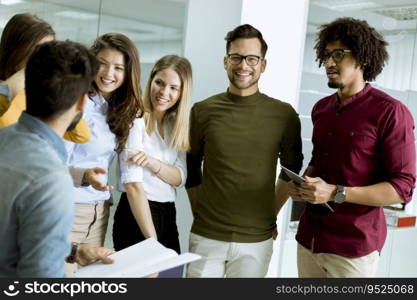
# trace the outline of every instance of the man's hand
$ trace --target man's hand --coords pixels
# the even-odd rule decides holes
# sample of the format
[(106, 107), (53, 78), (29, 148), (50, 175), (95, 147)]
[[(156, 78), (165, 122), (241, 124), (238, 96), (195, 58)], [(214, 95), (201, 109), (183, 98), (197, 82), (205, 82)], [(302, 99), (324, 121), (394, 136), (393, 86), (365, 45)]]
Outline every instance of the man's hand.
[(307, 201), (313, 204), (320, 204), (328, 202), (333, 200), (336, 190), (336, 185), (332, 185), (327, 183), (322, 179), (320, 177), (316, 177), (312, 178), (312, 177), (305, 176), (306, 182), (301, 184), (300, 193), (301, 191), (301, 198), (305, 201)]
[(295, 183), (292, 181), (291, 180), (288, 184), (288, 192), (290, 197), (295, 201), (306, 201), (302, 198), (301, 193), (301, 187), (299, 184)]
[(115, 253), (115, 251), (102, 247), (94, 247), (84, 244), (80, 244), (77, 251), (76, 256), (76, 261), (79, 265), (84, 266), (91, 264), (99, 260), (100, 260), (105, 264), (110, 264), (114, 261), (107, 256)]
[(193, 187), (186, 189), (186, 190), (190, 203), (191, 210), (193, 214), (194, 218), (195, 216), (196, 209), (197, 197), (198, 189), (199, 189), (201, 185)]
[(278, 236), (278, 233), (277, 228), (275, 228), (272, 234), (273, 241), (274, 240), (276, 240)]
[(83, 182), (89, 183), (94, 189), (101, 191), (108, 191), (113, 189), (113, 187), (109, 185), (103, 184), (102, 181), (100, 174), (105, 174), (108, 172), (107, 171), (101, 168), (95, 167), (97, 168), (87, 169), (85, 170), (83, 178)]

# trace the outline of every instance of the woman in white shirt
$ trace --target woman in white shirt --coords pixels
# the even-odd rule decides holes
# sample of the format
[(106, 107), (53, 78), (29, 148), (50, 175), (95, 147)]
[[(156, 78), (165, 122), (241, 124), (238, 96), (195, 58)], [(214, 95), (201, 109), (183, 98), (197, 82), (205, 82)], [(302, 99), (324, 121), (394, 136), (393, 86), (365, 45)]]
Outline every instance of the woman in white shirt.
[(114, 217), (113, 238), (114, 246), (117, 251), (150, 237), (154, 237), (165, 246), (174, 250), (180, 252), (175, 209), (176, 188), (184, 185), (186, 178), (186, 170), (185, 153), (189, 148), (189, 106), (191, 97), (192, 79), (191, 65), (187, 59), (174, 55), (167, 55), (157, 61), (152, 70), (146, 88), (143, 101), (145, 108), (144, 118), (136, 120), (129, 134), (127, 148), (120, 157), (120, 169), (121, 173), (119, 189), (124, 192), (121, 197)]
[[(91, 130), (91, 138), (89, 142), (82, 145), (71, 143), (66, 144), (69, 156), (68, 161), (70, 171), (78, 184), (75, 193), (75, 218), (70, 238), (71, 242), (87, 244), (94, 246), (103, 246), (108, 222), (109, 208), (112, 200), (110, 191), (111, 187), (107, 185), (108, 180), (107, 173), (110, 165), (116, 153), (124, 149), (130, 129), (135, 119), (142, 116), (143, 108), (139, 84), (140, 74), (139, 55), (136, 47), (132, 41), (124, 35), (116, 33), (108, 33), (97, 38), (91, 49), (100, 62), (100, 69), (93, 83), (93, 90), (85, 107), (84, 116)], [(87, 182), (97, 182), (92, 185), (83, 184)]]

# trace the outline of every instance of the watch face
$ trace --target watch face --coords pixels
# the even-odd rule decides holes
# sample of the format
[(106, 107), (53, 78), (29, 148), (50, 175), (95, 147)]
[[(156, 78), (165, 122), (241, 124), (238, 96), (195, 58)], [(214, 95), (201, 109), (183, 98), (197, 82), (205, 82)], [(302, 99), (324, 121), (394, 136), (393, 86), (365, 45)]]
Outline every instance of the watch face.
[(337, 203), (343, 203), (345, 200), (345, 195), (342, 193), (337, 193), (335, 196), (334, 201)]

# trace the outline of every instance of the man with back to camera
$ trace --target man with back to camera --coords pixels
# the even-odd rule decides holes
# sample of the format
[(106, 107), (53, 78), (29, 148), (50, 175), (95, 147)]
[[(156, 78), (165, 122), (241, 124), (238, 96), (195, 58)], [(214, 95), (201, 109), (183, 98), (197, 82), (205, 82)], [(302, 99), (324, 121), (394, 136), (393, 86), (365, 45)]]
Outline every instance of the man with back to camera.
[[(312, 159), (305, 173), (307, 182), (299, 186), (289, 184), (290, 196), (295, 200), (307, 202), (306, 207), (301, 217), (296, 238), (298, 242), (298, 272), (300, 277), (374, 277), (377, 271), (379, 256), (385, 241), (387, 230), (383, 206), (398, 203), (408, 203), (411, 199), (416, 177), (416, 165), (414, 135), (414, 121), (407, 107), (387, 94), (371, 86), (368, 82), (374, 80), (382, 70), (388, 58), (387, 43), (380, 34), (365, 21), (348, 18), (341, 18), (321, 26), (315, 47), (318, 63), (325, 66), (329, 87), (338, 89), (336, 93), (322, 99), (316, 103), (312, 111), (313, 133), (313, 146)], [(333, 207), (334, 213), (327, 209), (322, 203), (327, 203)]]
[[(211, 97), (194, 105), (191, 114), (190, 142), (191, 149), (187, 156), (188, 176), (186, 185), (192, 208), (194, 220), (190, 236), (190, 251), (201, 255), (202, 259), (188, 265), (187, 277), (265, 277), (272, 253), (273, 240), (276, 236), (276, 216), (288, 197), (287, 190), (288, 177), (281, 172), (275, 189), (277, 159), (280, 158), (281, 164), (298, 172), (302, 165), (300, 122), (297, 114), (289, 104), (279, 101), (259, 92), (258, 81), (266, 66), (267, 45), (259, 31), (250, 25), (246, 24), (237, 27), (226, 35), (226, 55), (224, 59), (224, 66), (229, 79), (229, 86), (226, 92)], [(201, 165), (204, 160), (204, 167), (201, 175)]]
[(25, 73), (25, 81), (27, 100), (27, 110), (21, 116), (17, 123), (0, 131), (0, 187), (2, 194), (0, 201), (0, 239), (2, 243), (2, 250), (0, 256), (0, 277), (62, 277), (64, 273), (64, 260), (85, 265), (101, 259), (105, 263), (112, 263), (111, 259), (106, 257), (113, 251), (100, 247), (96, 248), (83, 245), (70, 247), (68, 236), (72, 226), (74, 209), (72, 199), (73, 183), (65, 164), (66, 152), (62, 139), (63, 134), (75, 126), (81, 118), (90, 85), (98, 69), (98, 63), (85, 47), (78, 43), (53, 41), (43, 44), (36, 49), (28, 61)]

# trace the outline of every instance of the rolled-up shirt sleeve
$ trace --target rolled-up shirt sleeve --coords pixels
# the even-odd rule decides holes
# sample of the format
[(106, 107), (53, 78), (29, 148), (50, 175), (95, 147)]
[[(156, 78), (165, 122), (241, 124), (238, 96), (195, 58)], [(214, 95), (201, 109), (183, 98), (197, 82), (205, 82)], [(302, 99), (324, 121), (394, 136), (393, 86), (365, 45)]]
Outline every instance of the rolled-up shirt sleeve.
[[(123, 160), (134, 155), (124, 150), (119, 154), (120, 178), (120, 183), (124, 184), (132, 182), (143, 182), (143, 167), (131, 163), (127, 163)], [(143, 119), (136, 119), (133, 126), (130, 130), (128, 138), (126, 144), (125, 148), (134, 150), (143, 151), (143, 135), (146, 134)]]
[(78, 168), (71, 166), (69, 166), (68, 169), (73, 181), (73, 183), (75, 187), (79, 187), (83, 185), (83, 181), (85, 170), (88, 170), (85, 168)]
[(184, 151), (180, 151), (179, 150), (178, 155), (174, 163), (174, 166), (177, 167), (180, 173), (181, 178), (181, 182), (178, 188), (183, 187), (185, 184), (187, 176), (186, 158), (186, 154)]
[[(72, 178), (74, 186), (78, 187), (82, 186), (83, 182), (84, 173), (87, 168), (81, 168), (76, 166), (70, 165), (68, 165), (68, 166), (68, 170)], [(68, 155), (67, 164), (70, 164), (69, 163), (74, 152), (77, 146), (74, 142), (63, 140), (66, 150)]]
[(414, 121), (411, 114), (405, 105), (397, 103), (383, 119), (383, 124), (381, 127), (382, 143), (381, 141), (382, 150), (382, 154), (384, 166), (387, 171), (387, 180), (407, 204), (411, 200), (416, 178), (416, 155), (414, 131)]

